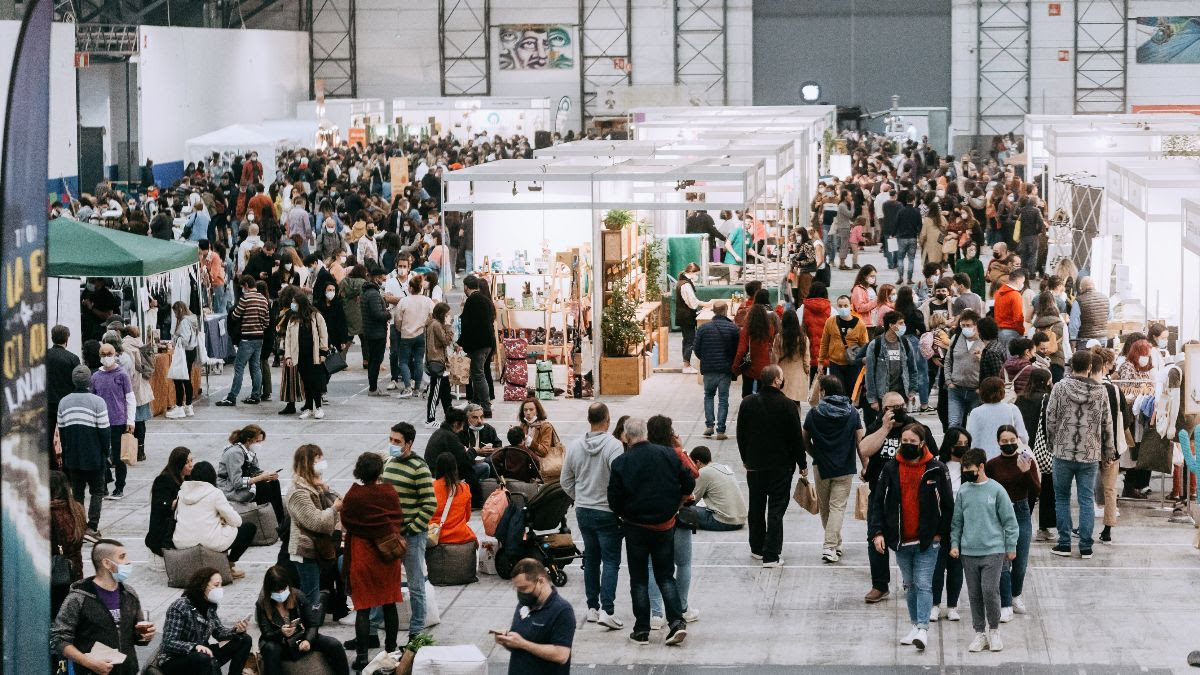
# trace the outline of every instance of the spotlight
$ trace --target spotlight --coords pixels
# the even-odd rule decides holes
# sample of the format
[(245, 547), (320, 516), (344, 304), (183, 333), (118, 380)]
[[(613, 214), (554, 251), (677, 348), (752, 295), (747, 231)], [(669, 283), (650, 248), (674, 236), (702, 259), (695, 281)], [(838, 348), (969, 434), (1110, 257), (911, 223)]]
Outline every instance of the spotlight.
[(802, 101), (806, 103), (815, 103), (820, 99), (821, 93), (821, 86), (816, 82), (810, 80), (800, 85), (799, 92)]

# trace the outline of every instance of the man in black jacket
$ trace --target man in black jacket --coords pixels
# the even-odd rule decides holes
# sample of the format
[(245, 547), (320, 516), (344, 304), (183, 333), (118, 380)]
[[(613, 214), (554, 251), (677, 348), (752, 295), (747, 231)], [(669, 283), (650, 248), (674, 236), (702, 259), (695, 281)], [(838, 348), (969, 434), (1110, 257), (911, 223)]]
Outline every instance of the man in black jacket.
[(645, 419), (631, 417), (625, 421), (624, 434), (630, 448), (612, 462), (607, 495), (609, 507), (621, 519), (629, 567), (631, 600), (636, 622), (629, 639), (639, 644), (648, 644), (650, 626), (649, 565), (653, 566), (655, 580), (662, 594), (669, 631), (665, 641), (668, 646), (680, 644), (687, 634), (674, 574), (674, 530), (676, 515), (684, 498), (690, 495), (696, 481), (672, 449), (648, 442)]
[[(904, 204), (896, 215), (895, 235), (898, 247), (897, 257), (898, 285), (902, 285), (907, 274), (907, 284), (912, 285), (917, 253), (917, 240), (923, 224), (921, 214), (915, 204), (915, 196), (909, 191), (902, 191), (900, 195), (900, 201)], [(905, 263), (907, 259), (907, 272)]]
[(479, 404), (483, 409), (485, 418), (492, 417), (492, 407), (486, 373), (495, 343), (495, 310), (488, 293), (482, 291), (479, 279), (473, 275), (468, 275), (463, 282), (466, 297), (460, 318), (461, 326), (458, 344), (468, 354), (470, 361), (471, 402)]
[(1018, 206), (1018, 216), (1021, 222), (1021, 229), (1018, 244), (1018, 254), (1025, 268), (1029, 270), (1035, 279), (1038, 275), (1038, 258), (1040, 237), (1045, 229), (1045, 221), (1034, 197), (1026, 196), (1019, 199)]
[(69, 327), (62, 325), (55, 325), (51, 330), (52, 346), (45, 355), (46, 375), (46, 387), (48, 402), (48, 411), (47, 418), (52, 436), (57, 417), (59, 400), (76, 390), (71, 376), (73, 369), (81, 363), (79, 357), (68, 350), (66, 346), (70, 335)]
[(708, 234), (710, 247), (716, 247), (716, 241), (725, 241), (726, 237), (716, 228), (714, 219), (705, 211), (699, 210), (694, 212), (686, 218), (685, 231), (688, 234)]
[[(713, 319), (697, 329), (694, 341), (694, 351), (700, 363), (700, 372), (703, 378), (704, 392), (705, 437), (712, 437), (715, 431), (717, 440), (726, 440), (726, 422), (728, 411), (728, 396), (732, 375), (733, 360), (736, 355), (739, 338), (739, 328), (727, 317), (728, 305), (723, 301), (716, 301), (713, 305)], [(716, 401), (716, 409), (714, 414), (714, 397)]]
[(378, 388), (378, 376), (383, 361), (390, 317), (386, 303), (381, 294), (381, 286), (387, 274), (377, 262), (367, 260), (368, 281), (363, 284), (360, 302), (362, 314), (362, 340), (364, 357), (367, 361), (368, 396), (387, 397), (386, 392)]
[(790, 500), (793, 471), (798, 468), (802, 477), (807, 477), (807, 464), (802, 435), (802, 422), (796, 404), (781, 391), (785, 381), (782, 370), (777, 364), (763, 368), (758, 380), (759, 392), (743, 399), (739, 408), (736, 433), (739, 452), (747, 473), (749, 542), (752, 556), (763, 561), (763, 567), (782, 567), (783, 518)]
[(461, 408), (451, 407), (446, 413), (445, 420), (440, 428), (434, 431), (427, 444), (424, 457), (435, 479), (442, 478), (437, 469), (437, 461), (440, 455), (450, 453), (455, 459), (460, 480), (465, 480), (470, 488), (473, 508), (481, 508), (483, 501), (479, 477), (474, 468), (474, 462), (459, 437), (465, 427), (467, 418), (465, 411)]

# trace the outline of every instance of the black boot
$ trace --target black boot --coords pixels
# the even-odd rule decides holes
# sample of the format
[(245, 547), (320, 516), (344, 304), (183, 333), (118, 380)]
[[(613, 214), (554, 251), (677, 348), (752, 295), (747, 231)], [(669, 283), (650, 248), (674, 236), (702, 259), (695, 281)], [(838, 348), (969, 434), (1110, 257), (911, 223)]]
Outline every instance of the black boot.
[(278, 414), (281, 415), (290, 415), (296, 413), (296, 409), (294, 403), (289, 402), (284, 409), (280, 410)]
[(352, 665), (353, 670), (360, 672), (365, 669), (369, 663), (368, 652), (365, 650), (357, 650), (357, 655), (355, 660)]

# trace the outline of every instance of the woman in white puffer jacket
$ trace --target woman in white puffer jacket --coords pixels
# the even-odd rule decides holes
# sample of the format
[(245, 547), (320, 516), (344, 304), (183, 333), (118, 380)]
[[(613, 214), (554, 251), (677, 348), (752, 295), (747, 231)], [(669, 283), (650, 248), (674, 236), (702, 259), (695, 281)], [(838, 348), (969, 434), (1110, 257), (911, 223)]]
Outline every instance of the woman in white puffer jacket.
[(176, 510), (176, 526), (173, 540), (176, 550), (200, 545), (207, 549), (227, 554), (231, 567), (231, 575), (235, 580), (244, 577), (245, 573), (236, 567), (236, 563), (254, 539), (256, 528), (255, 523), (243, 523), (241, 517), (216, 485), (216, 471), (210, 462), (199, 462), (194, 465), (188, 480), (183, 482), (179, 492)]

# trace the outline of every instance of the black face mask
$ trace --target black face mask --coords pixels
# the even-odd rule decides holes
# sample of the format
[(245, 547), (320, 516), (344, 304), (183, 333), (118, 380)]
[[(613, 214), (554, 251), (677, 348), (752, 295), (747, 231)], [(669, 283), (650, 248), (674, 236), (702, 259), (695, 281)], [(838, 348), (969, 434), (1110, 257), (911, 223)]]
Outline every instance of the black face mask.
[(963, 484), (970, 483), (975, 483), (977, 479), (978, 475), (978, 471), (961, 471), (961, 481)]
[(1003, 444), (999, 446), (1002, 453), (1006, 455), (1011, 455), (1016, 453), (1019, 446), (1016, 444)]
[(517, 591), (518, 603), (522, 606), (532, 608), (538, 604), (539, 600), (538, 595), (532, 592), (527, 592)]
[(959, 446), (955, 445), (952, 449), (951, 453), (954, 458), (960, 459), (965, 453), (969, 446)]
[(921, 446), (913, 443), (901, 443), (899, 450), (899, 454), (903, 459), (911, 461), (918, 459), (921, 455)]

